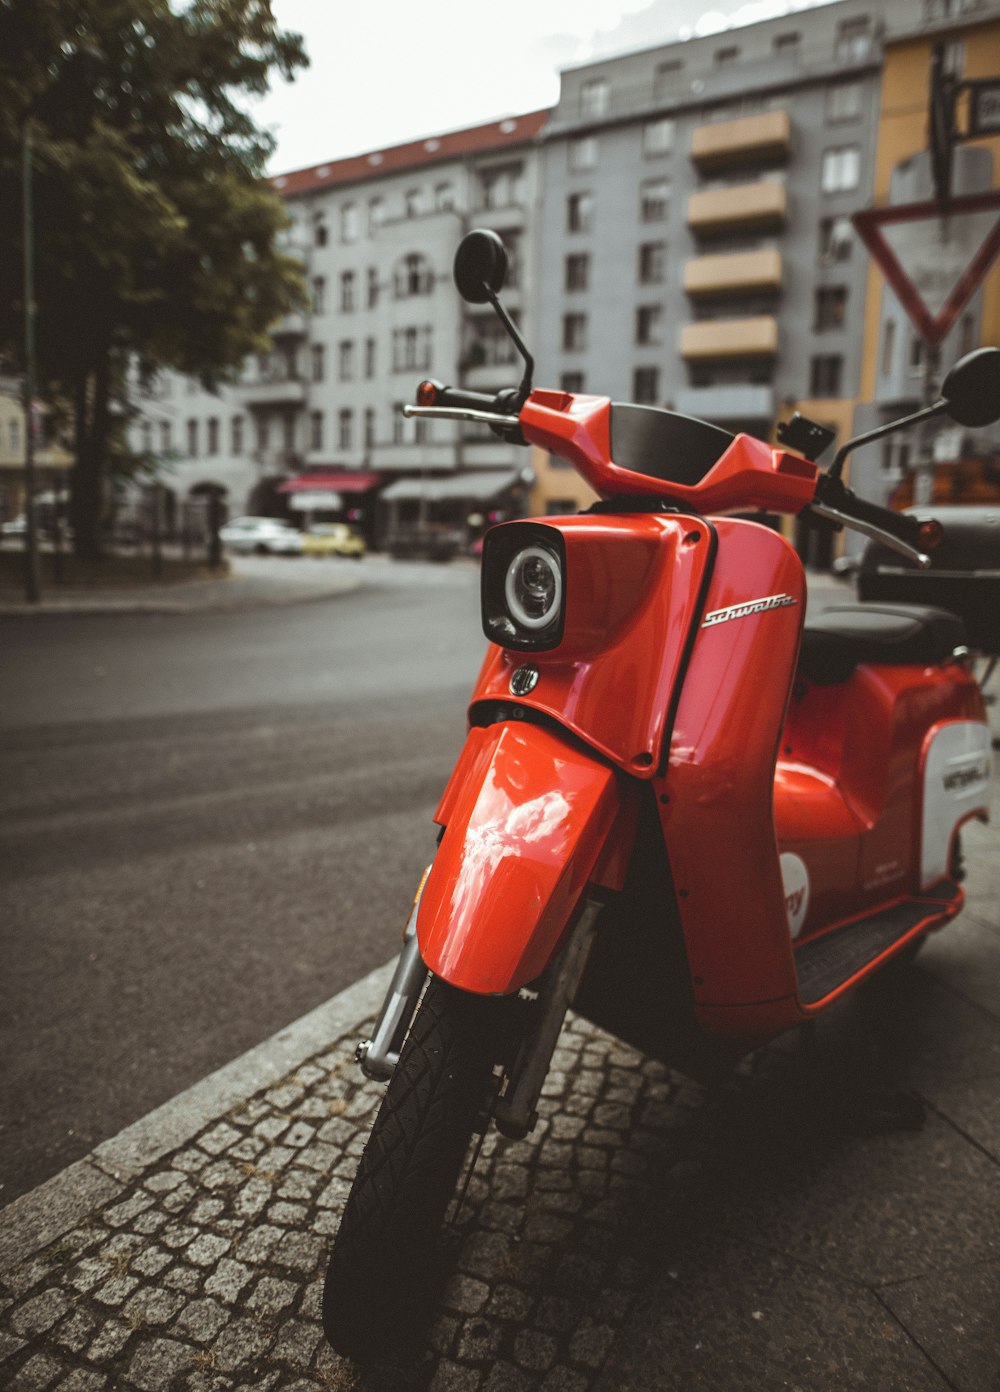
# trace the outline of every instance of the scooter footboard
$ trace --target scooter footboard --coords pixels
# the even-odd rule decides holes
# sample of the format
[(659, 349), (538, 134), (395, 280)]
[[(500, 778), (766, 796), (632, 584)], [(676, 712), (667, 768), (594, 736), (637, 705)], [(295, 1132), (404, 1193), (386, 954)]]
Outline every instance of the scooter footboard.
[(472, 728), (436, 818), (446, 828), (420, 898), (416, 932), (422, 959), (430, 970), (458, 988), (481, 994), (509, 994), (537, 978), (558, 949), (598, 865), (611, 887), (628, 854), (611, 843), (625, 834), (618, 817), (629, 797), (624, 776), (549, 728), (523, 722)]

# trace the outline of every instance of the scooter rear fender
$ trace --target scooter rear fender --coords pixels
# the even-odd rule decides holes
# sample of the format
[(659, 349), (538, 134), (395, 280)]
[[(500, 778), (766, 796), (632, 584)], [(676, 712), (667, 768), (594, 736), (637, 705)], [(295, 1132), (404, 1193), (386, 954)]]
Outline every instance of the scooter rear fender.
[(584, 889), (595, 878), (613, 888), (621, 885), (634, 831), (635, 791), (626, 777), (558, 733), (529, 722), (504, 722), (471, 730), (436, 817), (445, 829), (421, 896), (417, 919), (417, 936), (422, 960), (431, 971), (458, 988), (481, 994), (510, 994), (538, 977), (556, 952), (582, 901)]

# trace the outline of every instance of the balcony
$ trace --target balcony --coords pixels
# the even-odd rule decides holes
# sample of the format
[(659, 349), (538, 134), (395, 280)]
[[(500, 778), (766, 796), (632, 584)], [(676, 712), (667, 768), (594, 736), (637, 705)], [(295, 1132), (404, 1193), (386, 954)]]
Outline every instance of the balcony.
[(712, 172), (733, 165), (744, 166), (749, 163), (774, 163), (788, 158), (791, 145), (791, 122), (787, 112), (778, 110), (738, 119), (707, 124), (695, 128), (692, 137), (691, 158), (701, 172)]
[(241, 389), (244, 402), (250, 409), (265, 409), (283, 406), (304, 406), (306, 399), (306, 383), (300, 378), (264, 378), (242, 383)]
[(282, 316), (272, 328), (271, 332), (272, 338), (300, 338), (306, 336), (308, 329), (307, 316), (302, 312), (293, 312)]
[(767, 248), (751, 252), (703, 256), (689, 261), (684, 269), (684, 289), (691, 298), (710, 298), (779, 291), (782, 283), (782, 257), (776, 249)]
[(674, 405), (678, 412), (725, 426), (737, 422), (761, 421), (771, 423), (775, 414), (775, 400), (773, 387), (765, 385), (739, 385), (735, 384), (683, 389), (677, 393)]
[(773, 316), (764, 315), (738, 319), (706, 321), (686, 325), (681, 332), (680, 347), (681, 355), (686, 361), (696, 362), (741, 359), (758, 359), (772, 357), (777, 353), (778, 341), (777, 321)]
[(706, 190), (692, 194), (688, 203), (688, 226), (696, 235), (709, 236), (715, 233), (749, 230), (761, 231), (779, 229), (784, 225), (787, 213), (787, 191), (784, 183), (778, 180), (764, 180), (720, 189)]

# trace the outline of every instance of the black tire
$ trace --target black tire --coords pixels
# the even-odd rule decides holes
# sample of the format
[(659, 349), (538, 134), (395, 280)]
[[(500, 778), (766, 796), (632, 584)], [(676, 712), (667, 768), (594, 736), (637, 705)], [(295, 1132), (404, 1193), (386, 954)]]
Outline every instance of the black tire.
[(502, 1028), (506, 1015), (504, 1001), (472, 996), (431, 977), (378, 1112), (349, 1195), (329, 1263), (324, 1292), (323, 1320), (327, 1339), (336, 1352), (359, 1359), (388, 1355), (404, 1346), (420, 1331), (435, 1295), (434, 1272), (438, 1236), (478, 1119), (489, 1105), (497, 1085), (492, 1070), (502, 1053)]

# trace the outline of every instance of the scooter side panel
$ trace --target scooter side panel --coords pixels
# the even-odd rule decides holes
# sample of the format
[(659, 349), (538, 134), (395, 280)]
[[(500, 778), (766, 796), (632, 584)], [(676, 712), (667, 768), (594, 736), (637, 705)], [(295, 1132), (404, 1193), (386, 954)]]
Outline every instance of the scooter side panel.
[(991, 744), (989, 727), (983, 722), (971, 720), (954, 720), (939, 723), (928, 732), (922, 752), (923, 778), (921, 826), (920, 888), (926, 890), (949, 875), (954, 836), (961, 824), (973, 817), (988, 818), (991, 768)]
[(416, 933), (422, 958), (431, 971), (457, 987), (481, 994), (511, 993), (538, 977), (556, 951), (628, 796), (616, 772), (539, 725), (503, 723), (472, 731), (438, 813), (448, 821), (420, 899)]
[(707, 599), (677, 710), (666, 775), (656, 782), (661, 823), (673, 873), (699, 1021), (710, 1034), (753, 1036), (759, 1015), (762, 1034), (796, 1022), (801, 1016), (772, 807), (775, 764), (804, 615), (805, 589), (802, 565), (789, 544), (760, 525), (734, 519), (717, 519), (718, 550)]

